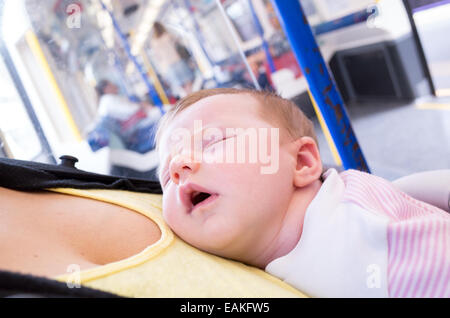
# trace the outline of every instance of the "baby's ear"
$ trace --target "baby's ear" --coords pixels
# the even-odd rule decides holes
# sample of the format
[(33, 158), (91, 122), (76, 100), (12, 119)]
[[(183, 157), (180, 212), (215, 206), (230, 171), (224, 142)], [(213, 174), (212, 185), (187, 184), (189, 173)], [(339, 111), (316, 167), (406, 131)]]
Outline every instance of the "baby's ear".
[(313, 138), (305, 136), (300, 138), (296, 141), (297, 158), (297, 162), (294, 174), (294, 185), (297, 187), (304, 187), (319, 179), (322, 172), (322, 164), (317, 144), (316, 143)]

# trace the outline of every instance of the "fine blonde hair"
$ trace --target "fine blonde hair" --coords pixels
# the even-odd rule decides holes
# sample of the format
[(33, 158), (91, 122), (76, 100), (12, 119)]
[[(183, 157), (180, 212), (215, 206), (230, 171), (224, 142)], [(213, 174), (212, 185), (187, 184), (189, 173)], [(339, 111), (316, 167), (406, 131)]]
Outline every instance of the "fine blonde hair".
[(262, 119), (275, 126), (285, 130), (288, 136), (295, 140), (301, 137), (306, 136), (312, 137), (318, 146), (317, 139), (312, 121), (308, 119), (306, 115), (300, 110), (298, 106), (291, 101), (283, 98), (272, 92), (247, 89), (225, 88), (215, 88), (213, 89), (201, 90), (193, 93), (179, 100), (174, 106), (170, 108), (160, 121), (155, 136), (156, 146), (156, 150), (159, 150), (161, 136), (165, 129), (180, 112), (199, 101), (203, 99), (211, 96), (227, 94), (246, 94), (251, 96), (258, 100), (260, 105), (259, 113)]

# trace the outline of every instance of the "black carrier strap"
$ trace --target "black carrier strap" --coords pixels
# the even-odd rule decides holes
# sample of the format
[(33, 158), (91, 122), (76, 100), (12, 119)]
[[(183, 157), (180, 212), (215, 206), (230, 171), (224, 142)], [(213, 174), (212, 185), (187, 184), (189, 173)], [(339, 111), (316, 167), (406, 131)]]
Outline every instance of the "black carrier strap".
[(115, 298), (120, 296), (114, 294), (105, 292), (95, 289), (82, 286), (71, 285), (58, 281), (36, 276), (0, 270), (0, 297), (23, 298), (39, 298), (58, 297), (70, 298), (74, 297), (89, 298)]
[(11, 189), (25, 191), (40, 190), (48, 188), (59, 188), (96, 189), (125, 190), (139, 192), (158, 194), (162, 194), (161, 184), (157, 181), (117, 176), (105, 175), (87, 172), (66, 164), (54, 165), (12, 159), (0, 158), (0, 187), (10, 188)]

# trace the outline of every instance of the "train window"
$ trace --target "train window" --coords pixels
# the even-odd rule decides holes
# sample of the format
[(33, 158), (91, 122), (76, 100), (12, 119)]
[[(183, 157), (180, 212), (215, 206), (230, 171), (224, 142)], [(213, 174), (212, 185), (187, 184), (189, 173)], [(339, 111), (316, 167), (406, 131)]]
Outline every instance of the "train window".
[(22, 96), (18, 93), (18, 89), (23, 91), (21, 87), (16, 87), (21, 84), (16, 82), (11, 78), (16, 75), (13, 70), (7, 68), (4, 61), (8, 61), (4, 48), (0, 48), (2, 49), (3, 60), (0, 60), (0, 87), (3, 87), (0, 91), (0, 147), (1, 155), (5, 157), (19, 157), (24, 159), (33, 160), (37, 159), (41, 156), (45, 157), (39, 137), (27, 113), (27, 109), (23, 105), (28, 102), (20, 98)]

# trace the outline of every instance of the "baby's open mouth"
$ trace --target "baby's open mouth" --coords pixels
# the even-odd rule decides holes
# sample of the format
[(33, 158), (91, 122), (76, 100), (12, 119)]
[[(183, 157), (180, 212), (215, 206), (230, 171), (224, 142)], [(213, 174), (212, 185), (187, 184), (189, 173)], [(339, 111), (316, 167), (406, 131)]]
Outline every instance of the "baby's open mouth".
[(199, 203), (205, 200), (212, 195), (210, 193), (194, 191), (191, 195), (191, 203), (195, 206)]
[(207, 206), (218, 198), (220, 194), (212, 192), (208, 192), (208, 189), (196, 184), (188, 183), (189, 184), (182, 185), (179, 189), (179, 196), (182, 203), (186, 208), (187, 212), (189, 214), (196, 210)]

